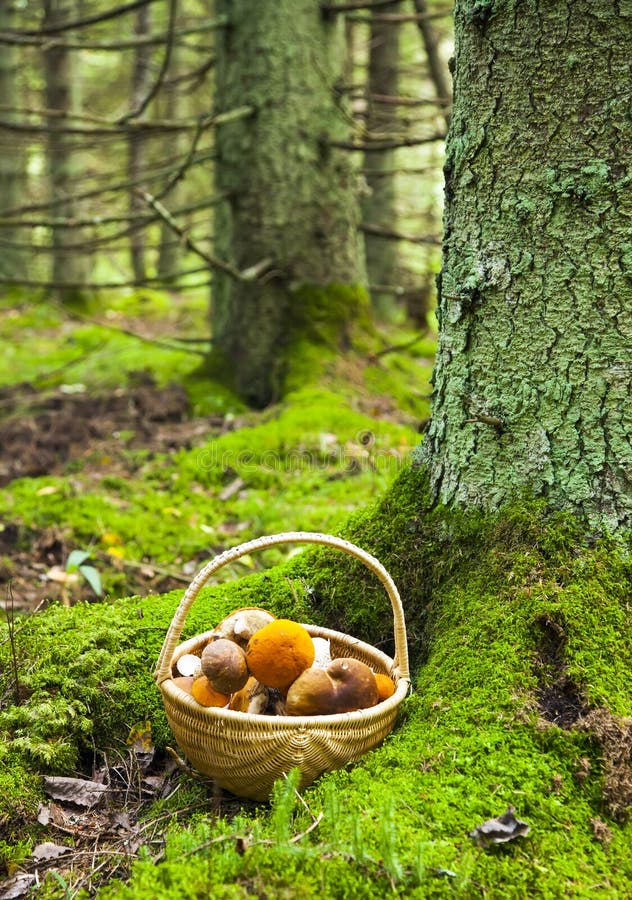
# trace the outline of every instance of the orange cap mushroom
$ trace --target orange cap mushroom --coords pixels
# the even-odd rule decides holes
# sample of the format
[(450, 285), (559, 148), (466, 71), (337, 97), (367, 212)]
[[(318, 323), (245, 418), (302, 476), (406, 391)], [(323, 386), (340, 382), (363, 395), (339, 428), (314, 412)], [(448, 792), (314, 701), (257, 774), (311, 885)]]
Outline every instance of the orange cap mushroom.
[(241, 689), (247, 682), (249, 674), (244, 650), (237, 644), (227, 639), (219, 639), (208, 644), (204, 647), (201, 658), (201, 666), (202, 672), (209, 680), (214, 688), (222, 694), (231, 694)]
[(267, 688), (259, 682), (251, 675), (244, 686), (231, 697), (229, 708), (232, 710), (254, 714), (260, 714), (265, 712), (269, 699), (269, 692)]
[(379, 673), (375, 675), (378, 691), (378, 703), (392, 696), (395, 691), (395, 686), (391, 678), (385, 674)]
[(228, 704), (230, 697), (215, 690), (211, 683), (205, 675), (201, 675), (194, 680), (191, 689), (191, 693), (195, 700), (203, 706), (208, 707), (223, 707)]
[(247, 665), (251, 673), (259, 681), (266, 686), (286, 690), (298, 676), (312, 665), (315, 655), (314, 646), (310, 635), (304, 627), (297, 623), (286, 619), (275, 619), (255, 633), (249, 640), (246, 652)]

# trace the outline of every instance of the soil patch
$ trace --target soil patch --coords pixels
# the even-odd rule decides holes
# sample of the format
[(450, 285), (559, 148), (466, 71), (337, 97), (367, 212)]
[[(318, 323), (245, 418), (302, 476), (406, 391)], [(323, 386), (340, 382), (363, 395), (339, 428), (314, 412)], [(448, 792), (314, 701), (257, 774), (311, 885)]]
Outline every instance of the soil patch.
[[(112, 442), (115, 447), (147, 447), (152, 450), (163, 451), (187, 445), (200, 430), (200, 422), (192, 423), (189, 419), (189, 403), (185, 390), (177, 384), (159, 388), (149, 381), (129, 389), (118, 389), (104, 394), (70, 393), (38, 394), (25, 384), (0, 391), (0, 411), (5, 414), (0, 426), (0, 487), (19, 477), (34, 477), (62, 472), (69, 461), (87, 456), (96, 447), (105, 450), (105, 442)], [(205, 436), (212, 427), (221, 428), (224, 418), (218, 417), (217, 421), (205, 420), (202, 426)]]
[(581, 695), (581, 691), (569, 676), (564, 659), (564, 649), (566, 637), (564, 624), (549, 618), (542, 618), (536, 623), (540, 630), (539, 651), (535, 666), (538, 685), (536, 696), (541, 716), (548, 722), (565, 729), (571, 728), (581, 716), (588, 712), (588, 708)]
[[(127, 451), (141, 448), (152, 454), (192, 448), (240, 424), (221, 415), (192, 419), (187, 394), (180, 385), (157, 387), (150, 377), (140, 374), (135, 385), (100, 394), (54, 392), (40, 393), (27, 383), (0, 389), (0, 486), (5, 486), (16, 478), (66, 474), (71, 466), (79, 466), (84, 474), (93, 469), (126, 477), (134, 467)], [(34, 610), (44, 599), (59, 600), (61, 595), (61, 586), (48, 580), (46, 574), (54, 566), (63, 565), (73, 547), (69, 545), (61, 529), (32, 530), (19, 523), (0, 522), (0, 588), (3, 600), (17, 610)], [(148, 565), (140, 565), (125, 574), (128, 593), (164, 592), (182, 586), (183, 578)], [(110, 566), (116, 561), (104, 555), (103, 560)], [(10, 584), (11, 596), (4, 598)]]

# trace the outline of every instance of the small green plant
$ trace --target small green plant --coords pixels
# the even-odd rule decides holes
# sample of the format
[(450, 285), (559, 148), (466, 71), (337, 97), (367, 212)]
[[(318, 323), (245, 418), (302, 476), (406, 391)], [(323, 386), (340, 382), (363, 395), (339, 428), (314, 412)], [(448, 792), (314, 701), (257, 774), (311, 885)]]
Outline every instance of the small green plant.
[(86, 561), (90, 558), (90, 552), (82, 550), (73, 550), (69, 555), (66, 564), (66, 572), (69, 574), (77, 572), (82, 576), (92, 589), (97, 596), (101, 596), (102, 592), (102, 588), (101, 579), (99, 573), (95, 567), (91, 565), (86, 565)]

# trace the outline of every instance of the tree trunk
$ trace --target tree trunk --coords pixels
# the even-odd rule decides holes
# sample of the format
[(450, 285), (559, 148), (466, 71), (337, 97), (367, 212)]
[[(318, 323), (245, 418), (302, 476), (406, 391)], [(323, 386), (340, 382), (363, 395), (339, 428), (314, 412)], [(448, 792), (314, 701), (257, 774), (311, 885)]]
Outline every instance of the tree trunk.
[[(292, 347), (313, 328), (306, 300), (312, 287), (322, 289), (332, 284), (357, 286), (365, 280), (357, 230), (359, 216), (355, 177), (347, 154), (330, 146), (329, 140), (347, 138), (348, 122), (335, 84), (343, 68), (344, 26), (339, 16), (326, 21), (314, 0), (262, 0), (254, 6), (246, 0), (219, 0), (216, 13), (230, 19), (217, 44), (217, 113), (246, 105), (253, 107), (253, 115), (218, 127), (216, 138), (217, 159), (216, 191), (229, 194), (229, 200), (218, 207), (215, 219), (215, 253), (241, 271), (267, 258), (273, 261), (269, 273), (254, 281), (237, 280), (218, 271), (214, 280), (212, 314), (214, 344), (237, 391), (252, 404), (262, 407), (282, 393), (285, 370)], [(341, 305), (339, 295), (328, 310), (327, 290), (319, 290), (319, 319), (337, 319), (339, 329), (358, 313), (354, 302)]]
[(433, 416), (425, 446), (435, 492), (443, 501), (494, 509), (524, 490), (546, 498), (552, 505), (586, 517), (594, 527), (612, 529), (632, 525), (632, 243), (630, 239), (630, 86), (632, 74), (632, 10), (599, 0), (555, 0), (543, 5), (534, 0), (510, 0), (496, 4), (458, 0), (456, 10), (455, 102), (447, 149), (445, 235), (440, 304), (440, 339), (436, 366)]
[[(140, 106), (150, 87), (150, 72), (151, 46), (141, 45), (135, 50), (130, 93), (130, 109), (135, 110)], [(141, 176), (145, 161), (145, 136), (143, 132), (132, 131), (129, 138), (128, 151), (128, 164), (129, 180), (137, 185)], [(130, 238), (130, 255), (135, 280), (144, 281), (146, 277), (145, 248), (145, 231), (141, 226), (131, 231)], [(150, 31), (150, 6), (142, 6), (137, 10), (135, 22), (134, 34), (140, 37), (148, 35)], [(145, 210), (144, 201), (133, 188), (129, 195), (129, 209), (132, 217)]]
[[(77, 152), (73, 148), (73, 138), (62, 132), (67, 122), (62, 114), (48, 118), (48, 166), (52, 199), (63, 201), (55, 206), (55, 217), (72, 219), (78, 211), (73, 197), (80, 173)], [(65, 228), (61, 226), (52, 229), (52, 268), (51, 279), (54, 284), (66, 283), (72, 286), (54, 289), (64, 303), (82, 303), (85, 296), (82, 285), (87, 279), (87, 258), (78, 249), (71, 249), (67, 245), (79, 243), (80, 237), (78, 229)], [(63, 114), (71, 112), (75, 105), (76, 82), (73, 75), (71, 54), (61, 46), (53, 45), (43, 50), (46, 108)], [(62, 0), (44, 0), (44, 26), (50, 26), (72, 18), (72, 7)]]
[[(397, 107), (380, 101), (380, 97), (397, 97), (399, 84), (400, 26), (381, 21), (379, 15), (384, 9), (380, 7), (371, 22), (369, 60), (367, 84), (367, 114), (365, 122), (367, 132), (388, 134), (397, 131)], [(365, 170), (368, 193), (363, 203), (363, 220), (369, 224), (376, 224), (392, 229), (396, 227), (396, 185), (393, 173), (396, 154), (394, 150), (379, 151), (365, 154)], [(373, 306), (379, 316), (385, 316), (394, 306), (393, 288), (398, 282), (399, 243), (366, 233), (365, 242), (367, 269)], [(397, 2), (386, 8), (388, 12), (398, 13), (402, 5)]]
[[(0, 155), (0, 210), (8, 210), (19, 205), (25, 185), (26, 179), (24, 146), (15, 147), (15, 137), (11, 136), (13, 147), (4, 146)], [(1, 115), (8, 120), (18, 118), (10, 110), (20, 108), (20, 93), (18, 81), (18, 74), (20, 66), (17, 48), (4, 43), (0, 48), (0, 103), (9, 110)], [(0, 259), (0, 275), (5, 278), (17, 277), (23, 274), (27, 259), (26, 252), (16, 247), (4, 246)], [(9, 32), (16, 27), (15, 8), (12, 3), (0, 5), (0, 31)], [(19, 229), (15, 228), (11, 231), (4, 231), (2, 236), (16, 243), (25, 239)], [(5, 134), (5, 141), (9, 139)]]
[(442, 115), (447, 126), (450, 122), (450, 107), (452, 91), (448, 69), (439, 51), (439, 39), (431, 20), (427, 18), (429, 14), (427, 0), (414, 0), (414, 7), (419, 17), (418, 25), (426, 54), (429, 75), (434, 87), (437, 99), (441, 102)]

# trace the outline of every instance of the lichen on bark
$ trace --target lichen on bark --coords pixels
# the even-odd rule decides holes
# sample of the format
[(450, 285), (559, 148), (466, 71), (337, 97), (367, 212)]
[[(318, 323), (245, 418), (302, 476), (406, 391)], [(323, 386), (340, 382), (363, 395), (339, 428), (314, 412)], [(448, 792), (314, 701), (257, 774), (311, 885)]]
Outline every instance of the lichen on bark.
[(524, 489), (587, 518), (593, 527), (613, 530), (632, 525), (632, 284), (630, 278), (630, 140), (632, 125), (629, 103), (632, 50), (632, 11), (593, 0), (541, 4), (534, 0), (511, 0), (489, 5), (482, 17), (480, 5), (463, 0), (456, 5), (455, 103), (447, 147), (445, 237), (439, 313), (441, 332), (435, 374), (434, 411), (424, 453), (430, 463), (434, 491), (443, 501), (494, 509)]

